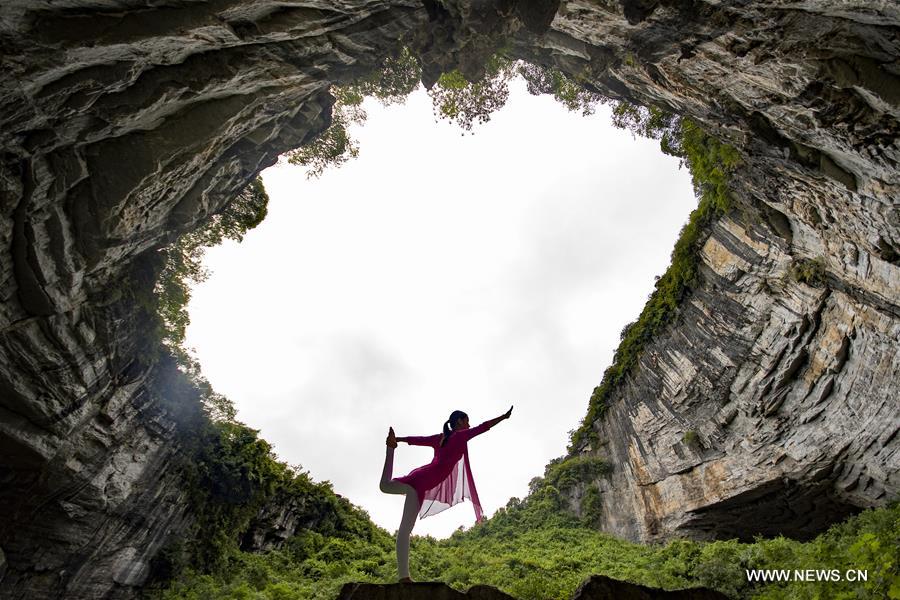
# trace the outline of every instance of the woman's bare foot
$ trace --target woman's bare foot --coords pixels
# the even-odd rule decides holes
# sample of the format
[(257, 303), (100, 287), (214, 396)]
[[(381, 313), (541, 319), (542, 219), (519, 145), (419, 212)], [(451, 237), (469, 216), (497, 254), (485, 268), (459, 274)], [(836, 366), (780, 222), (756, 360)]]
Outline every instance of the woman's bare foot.
[(398, 444), (397, 443), (394, 431), (390, 426), (388, 435), (386, 441), (386, 445), (390, 448), (396, 448)]
[(413, 580), (409, 577), (399, 578), (399, 583), (413, 583)]

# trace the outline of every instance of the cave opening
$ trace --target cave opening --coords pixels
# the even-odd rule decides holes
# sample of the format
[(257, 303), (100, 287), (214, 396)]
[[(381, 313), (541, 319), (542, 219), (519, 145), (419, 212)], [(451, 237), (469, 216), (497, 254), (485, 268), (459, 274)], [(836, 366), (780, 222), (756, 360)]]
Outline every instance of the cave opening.
[[(362, 106), (369, 118), (348, 130), (360, 149), (357, 157), (307, 180), (311, 170), (282, 161), (262, 174), (270, 198), (268, 216), (242, 240), (208, 250), (206, 263), (213, 276), (193, 290), (185, 346), (193, 349), (214, 389), (235, 401), (238, 419), (259, 430), (283, 460), (308, 468), (316, 479), (329, 479), (339, 492), (368, 509), (377, 523), (391, 530), (397, 506), (373, 487), (367, 473), (380, 471), (379, 447), (388, 424), (408, 433), (430, 432), (456, 407), (469, 411), (477, 423), (511, 402), (517, 404), (517, 419), (503, 440), (484, 440), (477, 467), (486, 476), (480, 494), (493, 510), (513, 496), (527, 496), (527, 481), (540, 474), (549, 460), (564, 453), (567, 434), (583, 416), (586, 399), (619, 342), (622, 326), (638, 317), (657, 277), (665, 271), (678, 233), (697, 202), (688, 173), (676, 158), (662, 154), (657, 143), (613, 126), (610, 106), (586, 116), (545, 95), (531, 95), (521, 77), (510, 80), (509, 99), (471, 132), (433, 116), (433, 100), (419, 87), (403, 103), (385, 106), (370, 98)], [(418, 524), (416, 533), (446, 536), (470, 515), (449, 511)], [(530, 439), (521, 460), (503, 467), (504, 444)], [(413, 449), (397, 455), (396, 475), (428, 458)]]
[[(607, 371), (571, 444), (579, 459), (602, 453), (613, 467), (589, 489), (575, 482), (562, 508), (592, 518), (591, 526), (634, 541), (664, 540), (682, 533), (704, 537), (766, 533), (813, 534), (859, 508), (882, 507), (898, 493), (897, 349), (898, 163), (898, 12), (890, 3), (836, 10), (828, 3), (807, 3), (800, 12), (764, 3), (393, 1), (364, 3), (162, 2), (141, 8), (113, 0), (99, 4), (10, 2), (0, 6), (2, 57), (0, 137), (4, 301), (0, 307), (0, 481), (0, 594), (15, 597), (134, 597), (167, 560), (196, 566), (220, 568), (230, 543), (254, 552), (282, 545), (298, 530), (373, 532), (345, 500), (298, 478), (275, 489), (265, 443), (244, 429), (218, 438), (182, 416), (195, 409), (200, 389), (187, 384), (171, 361), (154, 362), (148, 306), (160, 248), (219, 212), (262, 170), (291, 148), (307, 144), (332, 121), (330, 88), (359, 80), (404, 43), (414, 44), (429, 85), (453, 69), (474, 80), (497, 49), (555, 69), (612, 97), (685, 115), (713, 138), (738, 147), (742, 167), (729, 184), (737, 210), (710, 215), (690, 244), (696, 251), (680, 274), (703, 269), (689, 299), (663, 327), (628, 327), (619, 367)], [(262, 471), (247, 473), (226, 446), (236, 439), (261, 456)], [(558, 483), (570, 483), (562, 467), (602, 467), (584, 459), (552, 465)], [(282, 493), (295, 482), (306, 494), (301, 502)]]

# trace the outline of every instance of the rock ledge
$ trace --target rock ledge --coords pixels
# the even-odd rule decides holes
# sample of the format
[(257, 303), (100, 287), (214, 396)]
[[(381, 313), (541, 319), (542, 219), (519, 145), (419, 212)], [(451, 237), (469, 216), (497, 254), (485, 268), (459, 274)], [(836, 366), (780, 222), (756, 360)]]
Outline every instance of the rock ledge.
[[(337, 600), (516, 600), (513, 597), (493, 587), (485, 585), (477, 585), (472, 587), (465, 593), (456, 590), (441, 582), (418, 582), (409, 584), (397, 584), (347, 583), (342, 588)], [(682, 590), (668, 591), (617, 580), (601, 575), (592, 575), (581, 584), (573, 596), (574, 600), (727, 600), (727, 596), (707, 588), (694, 588)]]

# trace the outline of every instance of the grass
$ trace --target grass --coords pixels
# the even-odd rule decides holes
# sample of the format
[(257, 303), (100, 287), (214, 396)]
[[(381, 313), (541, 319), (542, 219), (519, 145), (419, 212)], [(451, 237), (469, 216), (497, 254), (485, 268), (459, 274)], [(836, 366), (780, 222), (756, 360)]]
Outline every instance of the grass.
[(823, 287), (826, 283), (826, 269), (825, 262), (823, 257), (817, 257), (813, 259), (808, 259), (800, 258), (794, 259), (788, 272), (789, 276), (794, 280), (814, 287)]
[[(443, 540), (414, 536), (411, 555), (411, 573), (416, 580), (441, 581), (461, 591), (479, 583), (495, 586), (521, 600), (561, 600), (570, 598), (579, 583), (595, 572), (618, 579), (666, 589), (705, 586), (740, 600), (900, 598), (900, 568), (895, 548), (900, 547), (900, 506), (866, 511), (805, 544), (781, 537), (747, 544), (732, 540), (707, 543), (675, 540), (665, 545), (634, 544), (615, 538), (553, 512), (542, 494), (504, 509), (484, 523)], [(330, 537), (304, 531), (282, 550), (262, 555), (243, 553), (230, 557), (228, 569), (215, 576), (188, 572), (155, 597), (164, 600), (198, 600), (202, 598), (275, 600), (286, 599), (334, 600), (342, 584), (352, 581), (389, 582), (396, 579), (396, 565), (390, 536), (380, 536), (371, 541)], [(764, 585), (747, 581), (746, 569), (808, 569), (866, 569), (867, 582), (797, 582)]]

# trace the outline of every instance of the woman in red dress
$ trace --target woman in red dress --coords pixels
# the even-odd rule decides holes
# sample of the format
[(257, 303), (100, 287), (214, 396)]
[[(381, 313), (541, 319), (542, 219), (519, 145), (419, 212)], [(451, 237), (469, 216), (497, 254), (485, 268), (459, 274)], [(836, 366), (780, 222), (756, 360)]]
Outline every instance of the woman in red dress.
[[(409, 540), (417, 512), (421, 518), (436, 514), (468, 498), (473, 502), (477, 523), (484, 519), (471, 471), (467, 449), (467, 441), (486, 431), (499, 422), (511, 416), (512, 406), (508, 412), (470, 428), (468, 417), (463, 411), (453, 411), (443, 427), (443, 433), (430, 436), (396, 437), (392, 428), (389, 429), (385, 462), (380, 485), (381, 492), (396, 494), (404, 494), (406, 498), (396, 542), (400, 582), (411, 582), (409, 575)], [(428, 446), (434, 448), (434, 456), (431, 463), (415, 469), (405, 476), (392, 479), (393, 454), (399, 440), (414, 445)]]

